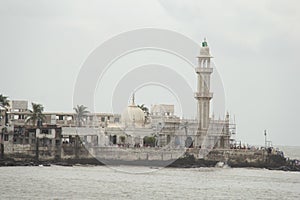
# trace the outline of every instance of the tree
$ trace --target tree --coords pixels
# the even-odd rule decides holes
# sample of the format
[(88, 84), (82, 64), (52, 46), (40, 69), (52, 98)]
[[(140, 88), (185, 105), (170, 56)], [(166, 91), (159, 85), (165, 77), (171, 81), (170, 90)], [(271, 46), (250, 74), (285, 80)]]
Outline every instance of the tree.
[(137, 106), (145, 113), (145, 123), (146, 123), (149, 117), (149, 109), (143, 104)]
[(156, 138), (153, 136), (145, 136), (143, 139), (144, 146), (156, 147), (155, 146), (156, 142)]
[(137, 106), (142, 110), (143, 110), (143, 111), (148, 117), (149, 113), (149, 109), (143, 104)]
[[(3, 118), (6, 124), (7, 119), (7, 115), (6, 111), (8, 110), (7, 107), (9, 106), (9, 102), (8, 97), (1, 94), (0, 95), (0, 107), (1, 105), (0, 110), (0, 123)], [(1, 112), (4, 111), (3, 113)], [(1, 122), (0, 124), (1, 126)]]
[(41, 122), (45, 121), (45, 115), (43, 114), (44, 108), (41, 104), (32, 103), (32, 110), (29, 110), (31, 114), (26, 118), (25, 123), (29, 122), (30, 121), (31, 121), (33, 126), (35, 126), (36, 122)]
[(87, 112), (87, 107), (86, 107), (83, 105), (77, 105), (77, 106), (72, 109), (74, 109), (76, 113), (75, 118), (76, 116), (76, 121), (77, 125), (81, 127), (82, 125), (82, 121), (83, 123), (86, 116), (89, 112), (88, 110)]
[[(7, 107), (9, 106), (9, 102), (8, 97), (1, 94), (0, 95), (0, 126), (1, 128), (3, 124), (4, 126), (0, 131), (1, 131), (0, 138), (0, 158), (3, 158), (4, 150), (3, 144), (2, 142), (3, 138), (3, 134), (6, 133), (7, 133), (7, 127), (5, 126), (7, 122), (7, 118), (8, 119), (6, 111), (8, 110)], [(3, 109), (1, 108), (2, 106), (3, 108)]]
[(124, 136), (119, 136), (121, 143), (124, 144), (125, 142), (126, 137)]
[(8, 107), (9, 106), (9, 102), (8, 97), (1, 94), (0, 95), (0, 106), (4, 107)]

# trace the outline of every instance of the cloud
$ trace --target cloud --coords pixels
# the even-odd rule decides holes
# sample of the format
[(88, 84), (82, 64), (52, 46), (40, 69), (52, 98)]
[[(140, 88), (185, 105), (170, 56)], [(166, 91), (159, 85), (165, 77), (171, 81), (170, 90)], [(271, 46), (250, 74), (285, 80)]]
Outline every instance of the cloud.
[(44, 104), (47, 111), (72, 111), (72, 94), (75, 80), (81, 65), (93, 49), (112, 36), (129, 30), (145, 27), (165, 28), (180, 32), (200, 42), (203, 37), (207, 37), (219, 71), (224, 81), (227, 98), (227, 109), (236, 115), (239, 131), (239, 137), (250, 143), (257, 143), (261, 141), (261, 131), (269, 127), (273, 129), (271, 133), (275, 143), (297, 144), (300, 138), (295, 134), (299, 131), (296, 126), (299, 113), (299, 67), (298, 50), (300, 43), (300, 14), (298, 10), (300, 2), (296, 0), (283, 1), (279, 0), (228, 0), (224, 1), (212, 0), (208, 1), (200, 0), (169, 0), (147, 1), (134, 0), (122, 1), (98, 1), (94, 0), (86, 1), (75, 1), (67, 0), (57, 1), (31, 0), (27, 1), (17, 0), (13, 1), (4, 0), (0, 2), (0, 66), (1, 74), (7, 74), (0, 79), (1, 92), (13, 98), (20, 99), (27, 99)]

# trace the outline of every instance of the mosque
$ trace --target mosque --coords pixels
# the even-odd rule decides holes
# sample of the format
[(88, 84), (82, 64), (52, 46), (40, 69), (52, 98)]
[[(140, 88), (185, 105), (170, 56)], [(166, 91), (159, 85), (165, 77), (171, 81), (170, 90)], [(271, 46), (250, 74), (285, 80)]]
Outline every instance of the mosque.
[[(10, 106), (7, 110), (1, 109), (0, 125), (2, 130), (0, 141), (3, 150), (7, 153), (26, 152), (35, 152), (38, 144), (43, 150), (43, 152), (48, 151), (50, 156), (60, 156), (74, 153), (79, 146), (101, 150), (107, 149), (111, 151), (113, 147), (126, 147), (127, 150), (148, 147), (155, 147), (153, 148), (146, 148), (150, 151), (160, 149), (198, 149), (202, 150), (217, 149), (230, 149), (232, 140), (231, 137), (234, 131), (229, 121), (229, 114), (227, 113), (224, 119), (215, 119), (210, 114), (210, 103), (214, 95), (210, 90), (210, 80), (213, 69), (211, 62), (212, 57), (207, 42), (203, 40), (198, 58), (198, 65), (195, 69), (197, 77), (197, 90), (194, 95), (197, 105), (197, 119), (182, 119), (174, 114), (174, 105), (159, 104), (151, 106), (150, 111), (146, 109), (142, 110), (136, 103), (135, 95), (133, 93), (130, 104), (124, 109), (123, 114), (99, 113), (90, 113), (86, 115), (81, 127), (77, 127), (76, 113), (44, 112), (45, 120), (41, 125), (29, 125), (25, 123), (25, 119), (32, 114), (28, 109), (28, 101), (12, 100)], [(119, 156), (119, 151), (114, 155)], [(125, 148), (114, 148), (121, 150)]]
[(210, 102), (213, 97), (213, 93), (210, 90), (210, 77), (213, 72), (213, 68), (211, 66), (211, 60), (212, 58), (209, 47), (206, 41), (204, 39), (200, 51), (200, 55), (197, 57), (198, 61), (198, 65), (195, 69), (197, 76), (197, 90), (194, 95), (197, 102), (198, 111), (197, 114), (197, 120), (191, 119), (180, 119), (178, 116), (174, 115), (174, 105), (169, 105), (161, 104), (152, 106), (149, 113), (145, 112), (135, 104), (135, 97), (133, 93), (131, 102), (121, 115), (121, 119), (119, 123), (108, 123), (105, 127), (101, 129), (102, 138), (106, 138), (100, 142), (100, 146), (104, 146), (122, 144), (127, 144), (133, 146), (140, 146), (149, 145), (145, 139), (153, 138), (153, 146), (174, 148), (179, 147), (185, 147), (190, 148), (194, 147), (203, 148), (220, 148), (225, 149), (230, 148), (230, 139), (232, 132), (229, 121), (229, 116), (228, 112), (223, 120), (219, 119), (217, 120), (210, 116)]

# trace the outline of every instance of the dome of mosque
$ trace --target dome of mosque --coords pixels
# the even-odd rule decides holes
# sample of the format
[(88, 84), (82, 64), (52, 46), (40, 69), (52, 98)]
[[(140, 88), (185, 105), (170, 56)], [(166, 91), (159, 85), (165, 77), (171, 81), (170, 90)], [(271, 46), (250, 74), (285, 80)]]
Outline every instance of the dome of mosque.
[(121, 119), (122, 123), (130, 125), (131, 124), (139, 125), (143, 125), (145, 121), (145, 115), (144, 111), (137, 106), (135, 105), (134, 100), (134, 96), (133, 99), (131, 103), (123, 112), (121, 116)]

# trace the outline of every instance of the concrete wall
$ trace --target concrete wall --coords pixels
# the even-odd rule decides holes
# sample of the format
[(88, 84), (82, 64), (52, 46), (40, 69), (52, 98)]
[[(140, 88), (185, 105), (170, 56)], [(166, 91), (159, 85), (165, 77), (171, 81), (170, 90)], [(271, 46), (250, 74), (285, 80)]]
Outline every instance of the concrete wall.
[[(237, 165), (240, 166), (246, 165), (244, 166), (254, 166), (259, 165), (265, 162), (271, 154), (269, 154), (265, 151), (263, 150), (259, 150), (253, 149), (255, 150), (241, 149), (214, 149), (212, 150), (207, 152), (203, 158), (206, 160), (210, 161), (214, 161), (219, 162), (217, 161), (226, 162), (230, 165), (233, 166)], [(189, 153), (190, 154), (194, 156), (195, 158), (200, 159), (199, 154), (199, 149), (191, 149)]]
[[(143, 160), (152, 161), (150, 160), (164, 161), (177, 159), (184, 156), (186, 149), (182, 148), (175, 149), (165, 148), (136, 148), (114, 147), (87, 147), (81, 144), (78, 138), (74, 143), (48, 146), (39, 146), (37, 155), (37, 144), (18, 144), (6, 145), (5, 156), (18, 160), (27, 159), (52, 160), (55, 159), (87, 159), (95, 157), (99, 160), (113, 160), (136, 161)], [(207, 154), (205, 155), (204, 159), (210, 161), (219, 161), (228, 162), (231, 166), (238, 165), (258, 165), (266, 161), (268, 156), (269, 156), (267, 152), (263, 150), (255, 150), (219, 149), (217, 150), (212, 150)], [(199, 149), (188, 149), (188, 153), (198, 159), (200, 159), (199, 154)]]
[(169, 149), (147, 148), (127, 148), (105, 147), (101, 147), (99, 148), (93, 148), (89, 149), (89, 152), (98, 159), (119, 160), (133, 161), (138, 160), (164, 160), (162, 161), (176, 159), (184, 155), (184, 149)]
[(53, 159), (61, 157), (60, 156), (60, 148), (54, 145), (50, 146), (40, 146), (38, 147), (38, 151), (39, 153), (37, 155), (37, 144), (15, 144), (8, 142), (6, 146), (4, 143), (5, 150), (4, 148), (4, 153), (5, 157), (13, 158), (13, 159), (17, 160), (30, 159), (49, 160)]
[(43, 147), (45, 146), (39, 146), (38, 151), (38, 156), (36, 151), (37, 147), (36, 144), (30, 144), (24, 145), (18, 144), (14, 144), (10, 147), (9, 151), (5, 150), (5, 156), (8, 157), (13, 158), (17, 160), (28, 159), (50, 160), (57, 159), (86, 159), (95, 157), (99, 160), (123, 160), (127, 161), (146, 160), (159, 160), (163, 161), (176, 159), (184, 155), (184, 149), (169, 149), (147, 148), (136, 148), (102, 147), (91, 147), (87, 149), (85, 146), (79, 143), (74, 143), (72, 144), (63, 144), (59, 147), (51, 146)]

